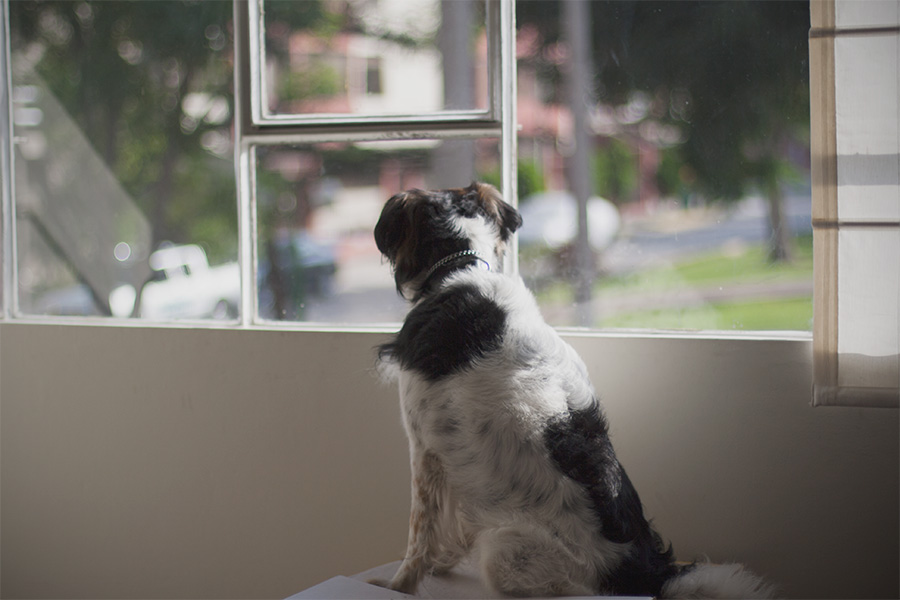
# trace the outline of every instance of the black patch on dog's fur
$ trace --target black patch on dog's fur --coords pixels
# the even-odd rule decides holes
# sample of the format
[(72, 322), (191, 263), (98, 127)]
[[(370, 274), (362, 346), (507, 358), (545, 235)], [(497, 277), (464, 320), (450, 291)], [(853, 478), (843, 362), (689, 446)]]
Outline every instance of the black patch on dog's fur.
[(463, 369), (473, 361), (499, 348), (506, 323), (506, 313), (501, 307), (481, 293), (475, 286), (463, 284), (452, 286), (423, 300), (409, 312), (400, 331), (393, 342), (380, 346), (379, 354), (382, 359), (395, 358), (403, 368), (416, 371), (429, 380), (437, 380)]
[(606, 580), (603, 591), (615, 594), (659, 596), (664, 582), (678, 573), (679, 569), (673, 562), (671, 545), (667, 548), (645, 518), (638, 494), (615, 456), (608, 434), (608, 426), (598, 404), (583, 409), (571, 410), (565, 415), (551, 420), (544, 433), (544, 439), (552, 458), (562, 472), (582, 486), (589, 496), (600, 523), (602, 535), (614, 543), (632, 543), (632, 551)]

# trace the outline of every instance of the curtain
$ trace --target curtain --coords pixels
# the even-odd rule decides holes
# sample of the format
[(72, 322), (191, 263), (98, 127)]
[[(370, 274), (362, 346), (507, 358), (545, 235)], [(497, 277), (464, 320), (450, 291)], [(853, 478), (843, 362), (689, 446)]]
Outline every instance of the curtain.
[(811, 138), (815, 289), (813, 337), (814, 363), (813, 405), (900, 407), (900, 206), (900, 29), (900, 0), (857, 2), (853, 0), (812, 0), (810, 42)]

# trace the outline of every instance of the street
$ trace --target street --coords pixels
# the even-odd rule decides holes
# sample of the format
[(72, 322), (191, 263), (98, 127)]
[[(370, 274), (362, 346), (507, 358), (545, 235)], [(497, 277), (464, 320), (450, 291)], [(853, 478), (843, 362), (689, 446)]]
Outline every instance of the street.
[[(727, 210), (682, 211), (676, 210), (661, 212), (641, 219), (627, 220), (618, 238), (602, 255), (603, 267), (610, 274), (622, 274), (666, 264), (730, 245), (749, 245), (763, 243), (769, 236), (767, 208), (762, 198), (750, 198)], [(332, 297), (312, 301), (304, 308), (303, 317), (308, 322), (336, 324), (373, 324), (402, 321), (408, 304), (396, 294), (389, 266), (383, 261), (372, 242), (369, 250), (355, 252), (339, 265)], [(736, 298), (784, 296), (800, 296), (811, 293), (812, 280), (773, 284), (747, 284), (722, 288), (687, 290), (646, 295), (643, 299), (634, 295), (596, 299), (596, 313), (607, 315), (626, 310), (665, 306), (693, 306)], [(811, 234), (811, 204), (808, 194), (785, 197), (785, 216), (794, 235)]]

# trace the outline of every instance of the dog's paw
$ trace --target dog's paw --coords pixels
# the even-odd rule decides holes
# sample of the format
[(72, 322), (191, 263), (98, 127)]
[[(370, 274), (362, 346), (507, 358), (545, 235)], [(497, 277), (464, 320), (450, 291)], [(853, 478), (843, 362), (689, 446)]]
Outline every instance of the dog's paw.
[(391, 590), (403, 594), (413, 594), (416, 585), (409, 586), (409, 582), (397, 581), (396, 579), (390, 580), (379, 578), (371, 578), (366, 581), (366, 583)]
[(366, 583), (376, 586), (390, 589), (390, 581), (386, 579), (378, 578), (371, 578), (367, 580), (366, 579)]

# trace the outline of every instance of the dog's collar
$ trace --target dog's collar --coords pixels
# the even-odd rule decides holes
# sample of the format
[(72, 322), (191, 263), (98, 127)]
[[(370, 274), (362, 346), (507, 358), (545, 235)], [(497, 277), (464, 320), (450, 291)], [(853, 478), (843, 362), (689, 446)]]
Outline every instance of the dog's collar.
[(449, 255), (436, 262), (426, 273), (423, 279), (423, 282), (428, 281), (433, 274), (440, 268), (460, 258), (474, 258), (479, 262), (483, 269), (490, 271), (491, 267), (489, 261), (476, 251), (472, 250), (463, 250)]

